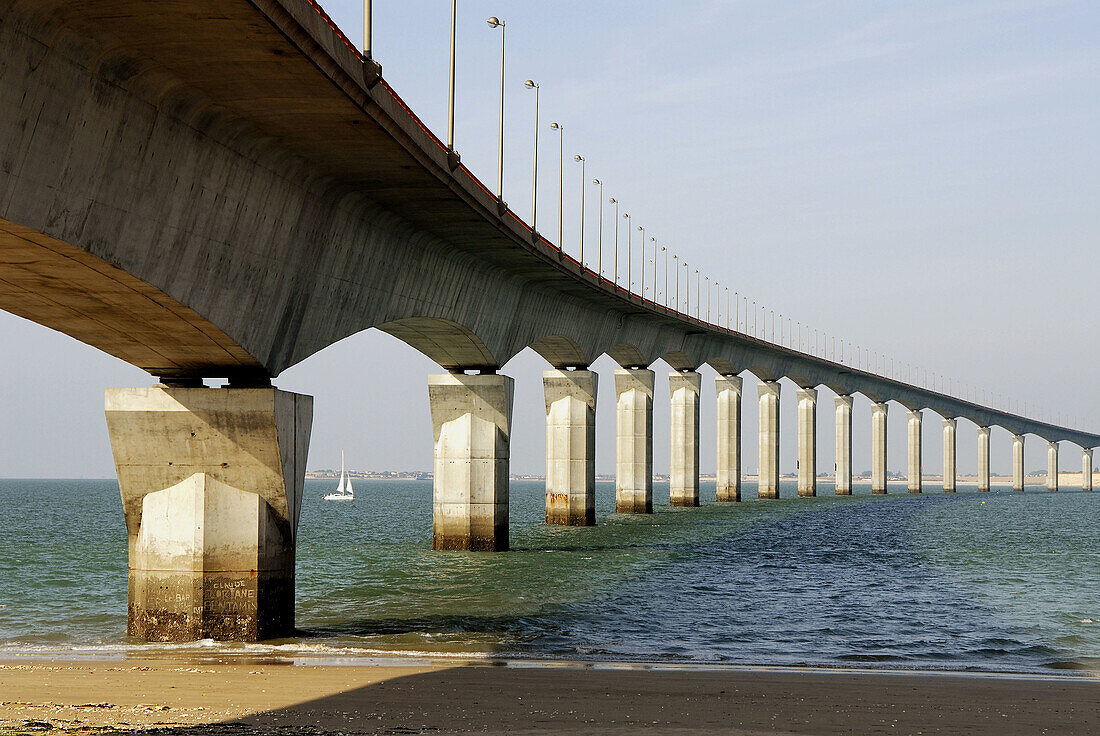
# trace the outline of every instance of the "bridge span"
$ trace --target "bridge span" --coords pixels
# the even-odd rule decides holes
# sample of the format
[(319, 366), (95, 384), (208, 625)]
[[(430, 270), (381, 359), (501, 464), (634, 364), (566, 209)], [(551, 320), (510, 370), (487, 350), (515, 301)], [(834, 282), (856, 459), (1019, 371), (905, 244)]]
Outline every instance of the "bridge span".
[[(1014, 436), (1015, 490), (1023, 490), (1023, 442), (1028, 433), (1048, 441), (1050, 488), (1056, 490), (1059, 442), (1080, 445), (1087, 470), (1100, 436), (1035, 420), (851, 365), (851, 359), (774, 344), (730, 321), (701, 319), (637, 295), (583, 266), (534, 232), (458, 162), (310, 0), (0, 0), (0, 308), (62, 332), (147, 371), (160, 381), (152, 387), (107, 390), (106, 412), (130, 540), (129, 633), (148, 638), (268, 638), (292, 631), (295, 538), (311, 427), (312, 399), (271, 387), (279, 373), (338, 340), (374, 326), (429, 356), (447, 372), (428, 379), (435, 447), (434, 546), (441, 549), (503, 550), (508, 548), (508, 463), (513, 384), (499, 367), (529, 346), (546, 359), (547, 522), (594, 524), (595, 359), (607, 353), (617, 364), (617, 510), (652, 512), (652, 364), (661, 358), (672, 367), (672, 504), (699, 505), (700, 366), (718, 371), (718, 501), (740, 501), (742, 372), (760, 378), (760, 496), (779, 496), (779, 378), (798, 384), (799, 495), (816, 495), (817, 386), (836, 392), (837, 494), (851, 493), (852, 396), (859, 392), (873, 401), (873, 490), (886, 491), (886, 417), (891, 400), (909, 411), (909, 491), (920, 492), (922, 411), (934, 411), (944, 423), (945, 490), (954, 490), (956, 419), (964, 417), (979, 426), (979, 486), (989, 490), (989, 428), (1000, 425)], [(210, 378), (228, 380), (226, 388), (203, 388)]]

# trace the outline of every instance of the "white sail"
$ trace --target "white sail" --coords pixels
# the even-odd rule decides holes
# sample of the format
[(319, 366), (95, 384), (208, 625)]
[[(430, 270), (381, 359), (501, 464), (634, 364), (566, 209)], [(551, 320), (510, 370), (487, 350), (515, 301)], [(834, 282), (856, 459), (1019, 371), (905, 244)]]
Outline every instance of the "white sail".
[(324, 495), (324, 500), (350, 500), (354, 498), (351, 482), (346, 472), (345, 467), (344, 454), (342, 450), (341, 455), (341, 469), (339, 482), (336, 492)]

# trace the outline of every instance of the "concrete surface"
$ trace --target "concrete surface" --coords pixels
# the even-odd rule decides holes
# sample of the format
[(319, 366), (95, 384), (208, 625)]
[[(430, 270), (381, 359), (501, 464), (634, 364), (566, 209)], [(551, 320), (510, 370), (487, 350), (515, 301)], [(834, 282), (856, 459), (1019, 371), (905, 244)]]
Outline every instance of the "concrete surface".
[(654, 372), (647, 369), (620, 369), (615, 372), (616, 396), (616, 511), (620, 513), (652, 513), (653, 413)]
[(739, 502), (741, 498), (741, 403), (743, 383), (741, 377), (720, 375), (715, 377), (717, 405), (717, 453), (716, 498), (717, 502)]
[(758, 383), (759, 416), (758, 494), (760, 498), (778, 498), (780, 490), (779, 483), (780, 421), (779, 408), (781, 385), (775, 381)]
[(817, 438), (816, 434), (817, 424), (817, 393), (815, 389), (797, 388), (798, 441), (797, 482), (797, 492), (800, 497), (816, 497), (817, 482)]
[(457, 374), (443, 374), (429, 376), (429, 399), (435, 446), (433, 521), (433, 548), (441, 550), (503, 551), (509, 548), (509, 449), (514, 387), (513, 378), (494, 374), (465, 375)]
[(699, 507), (699, 423), (701, 376), (696, 372), (674, 372), (669, 374), (670, 400), (670, 506)]
[(587, 370), (562, 371), (550, 370), (543, 373), (547, 429), (546, 440), (547, 463), (546, 478), (546, 523), (579, 526), (595, 525), (595, 416), (598, 374)]
[(121, 493), (129, 541), (128, 633), (132, 636), (159, 641), (181, 641), (207, 638), (252, 641), (287, 636), (294, 631), (294, 566), (297, 529), (312, 417), (312, 397), (270, 389), (199, 389), (158, 387), (107, 390), (105, 400), (106, 417)]

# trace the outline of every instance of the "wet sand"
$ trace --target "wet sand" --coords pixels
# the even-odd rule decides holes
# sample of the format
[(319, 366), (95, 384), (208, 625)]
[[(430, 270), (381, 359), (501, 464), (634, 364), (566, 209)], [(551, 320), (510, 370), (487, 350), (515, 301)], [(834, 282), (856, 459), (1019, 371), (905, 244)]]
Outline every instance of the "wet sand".
[(1100, 734), (1100, 680), (1090, 678), (1017, 679), (991, 676), (774, 670), (685, 671), (681, 670), (591, 669), (575, 665), (529, 668), (478, 666), (383, 667), (379, 666), (294, 666), (282, 664), (197, 664), (121, 660), (71, 663), (0, 662), (0, 733), (320, 734), (634, 734), (998, 734)]

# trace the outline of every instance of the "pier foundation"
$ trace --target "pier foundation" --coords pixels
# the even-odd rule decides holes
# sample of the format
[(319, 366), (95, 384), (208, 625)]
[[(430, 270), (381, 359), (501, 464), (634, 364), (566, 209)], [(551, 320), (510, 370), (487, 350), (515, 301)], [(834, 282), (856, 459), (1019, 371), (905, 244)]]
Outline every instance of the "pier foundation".
[(852, 421), (853, 397), (849, 395), (841, 395), (835, 397), (836, 416), (835, 421), (835, 463), (836, 477), (835, 486), (837, 495), (852, 495)]
[(943, 419), (943, 492), (948, 493), (954, 493), (957, 489), (957, 446), (956, 441), (957, 419)]
[(798, 464), (797, 471), (798, 483), (797, 492), (800, 497), (816, 497), (816, 471), (817, 443), (816, 439), (817, 417), (816, 413), (817, 391), (812, 388), (797, 388), (798, 412)]
[(546, 523), (576, 526), (595, 525), (595, 417), (598, 374), (587, 370), (550, 370), (544, 372), (544, 389), (547, 427), (546, 442), (547, 461), (546, 478)]
[(779, 498), (779, 442), (780, 438), (779, 417), (780, 385), (777, 381), (761, 381), (758, 386), (759, 406), (759, 446), (758, 469), (758, 497), (763, 498)]
[(872, 457), (871, 461), (872, 481), (872, 494), (887, 494), (887, 480), (886, 476), (887, 462), (887, 428), (888, 406), (886, 402), (872, 404), (871, 410), (872, 428)]
[(620, 369), (615, 372), (616, 396), (616, 511), (622, 513), (652, 513), (653, 402), (654, 372), (647, 369)]
[(1054, 492), (1059, 490), (1059, 443), (1048, 441), (1047, 472), (1047, 487), (1048, 491)]
[(978, 427), (977, 431), (978, 449), (978, 492), (989, 492), (991, 487), (990, 470), (990, 427)]
[(255, 641), (290, 636), (294, 630), (294, 580), (296, 536), (312, 419), (312, 397), (271, 389), (153, 387), (106, 390), (105, 411), (126, 521), (129, 544), (129, 591), (127, 629), (130, 636), (156, 641), (221, 640)]
[(717, 502), (739, 502), (741, 498), (741, 409), (742, 380), (739, 376), (731, 375), (725, 376), (721, 375), (716, 377), (717, 408)]
[(1024, 482), (1025, 475), (1024, 470), (1024, 445), (1025, 439), (1023, 435), (1013, 435), (1012, 455), (1013, 459), (1013, 491), (1018, 492), (1024, 492), (1025, 487)]
[(1093, 451), (1090, 447), (1082, 450), (1082, 480), (1081, 487), (1083, 491), (1093, 491), (1093, 486), (1092, 472), (1093, 464)]
[(508, 507), (510, 431), (514, 385), (513, 378), (495, 374), (466, 375), (460, 374), (442, 374), (429, 376), (429, 399), (434, 438), (433, 548), (440, 550), (503, 551), (509, 548), (509, 511)]
[(907, 465), (908, 471), (908, 492), (913, 493), (922, 493), (922, 427), (923, 415), (920, 410), (908, 411), (908, 461)]
[(670, 439), (670, 506), (699, 507), (699, 405), (701, 385), (701, 377), (699, 373), (691, 371), (669, 373), (669, 382), (671, 406), (670, 417), (671, 424)]

